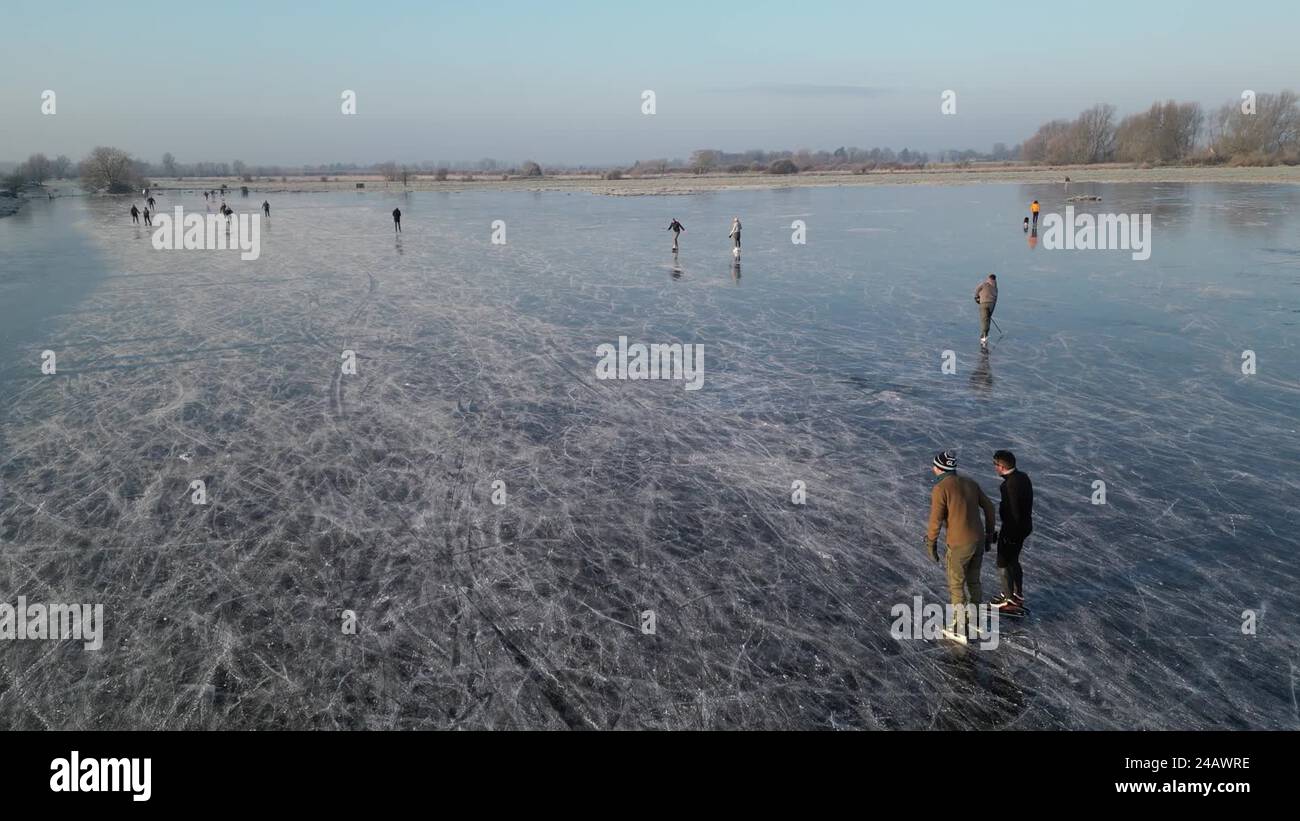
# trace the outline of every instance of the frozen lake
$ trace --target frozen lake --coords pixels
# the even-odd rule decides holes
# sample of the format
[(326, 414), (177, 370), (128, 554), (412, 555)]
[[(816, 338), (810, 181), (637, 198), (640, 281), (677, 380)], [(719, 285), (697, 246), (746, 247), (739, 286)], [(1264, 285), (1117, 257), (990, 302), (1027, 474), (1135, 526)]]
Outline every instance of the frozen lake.
[[(1102, 195), (1079, 210), (1153, 214), (1153, 256), (1031, 247), (1019, 223), (1034, 197), (1051, 213), (1066, 208), (1062, 186), (806, 188), (649, 199), (522, 193), (273, 195), (257, 261), (230, 251), (158, 251), (128, 218), (129, 200), (36, 200), (0, 226), (0, 601), (103, 603), (104, 649), (86, 652), (78, 641), (0, 643), (0, 728), (849, 728), (1298, 729), (1300, 582), (1300, 190), (1286, 186), (1074, 185), (1068, 193)], [(1035, 530), (1024, 553), (1029, 621), (1002, 620), (1002, 645), (985, 651), (890, 637), (894, 604), (947, 600), (944, 575), (923, 553), (932, 453), (949, 447), (996, 501), (992, 451), (1009, 447), (1036, 484)], [(703, 389), (688, 392), (680, 381), (597, 381), (597, 348), (628, 341), (704, 345)], [(1002, 287), (990, 351), (981, 354), (973, 289), (991, 271)], [(733, 214), (744, 221), (744, 260), (734, 265), (726, 236)], [(168, 192), (158, 206), (204, 210), (202, 195)], [(687, 226), (676, 265), (665, 227), (674, 216)], [(991, 553), (982, 574), (987, 596), (998, 591)], [(405, 233), (395, 240), (388, 212), (400, 205)], [(263, 197), (233, 197), (237, 210), (254, 212)], [(40, 373), (44, 350), (56, 352), (57, 374)], [(505, 221), (506, 245), (492, 244), (492, 221)], [(343, 351), (356, 351), (356, 374), (341, 373)], [(791, 243), (793, 221), (806, 223), (807, 244)], [(204, 482), (207, 504), (192, 503), (191, 481)], [(792, 504), (792, 483), (806, 483), (807, 504)], [(1246, 350), (1255, 352), (1257, 374), (1241, 372)], [(356, 613), (356, 635), (341, 629), (346, 609)], [(956, 374), (942, 372), (944, 350), (955, 354)], [(1105, 482), (1106, 504), (1093, 504), (1094, 482)]]

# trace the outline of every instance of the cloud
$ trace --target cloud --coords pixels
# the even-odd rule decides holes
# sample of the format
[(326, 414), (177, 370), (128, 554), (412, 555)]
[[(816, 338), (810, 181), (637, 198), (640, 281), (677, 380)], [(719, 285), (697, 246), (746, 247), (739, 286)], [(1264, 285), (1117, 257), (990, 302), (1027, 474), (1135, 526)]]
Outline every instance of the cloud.
[(747, 93), (809, 98), (814, 97), (874, 97), (888, 93), (889, 89), (868, 86), (795, 83), (762, 83), (726, 88), (712, 88), (706, 90), (713, 93)]

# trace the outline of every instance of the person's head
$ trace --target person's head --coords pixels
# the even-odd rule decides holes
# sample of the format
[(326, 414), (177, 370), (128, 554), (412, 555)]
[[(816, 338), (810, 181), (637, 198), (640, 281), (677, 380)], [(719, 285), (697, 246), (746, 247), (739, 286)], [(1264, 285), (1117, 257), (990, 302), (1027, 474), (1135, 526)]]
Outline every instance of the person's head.
[(996, 472), (1000, 475), (1005, 475), (1016, 470), (1016, 460), (1014, 454), (1008, 450), (997, 450), (994, 455), (994, 464)]
[(997, 279), (995, 274), (990, 273), (988, 276), (988, 281), (994, 284), (996, 284)]
[(955, 472), (956, 468), (956, 458), (955, 453), (951, 450), (945, 450), (935, 455), (932, 464), (932, 468), (934, 475), (938, 476), (950, 472)]
[(1034, 199), (1036, 200), (1033, 200), (1033, 204), (1038, 204), (1038, 200)]

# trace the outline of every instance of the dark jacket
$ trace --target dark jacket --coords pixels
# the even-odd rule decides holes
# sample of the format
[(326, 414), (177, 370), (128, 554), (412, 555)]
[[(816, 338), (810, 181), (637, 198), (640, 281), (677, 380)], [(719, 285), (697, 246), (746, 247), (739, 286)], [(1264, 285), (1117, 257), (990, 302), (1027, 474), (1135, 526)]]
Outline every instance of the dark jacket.
[(1001, 538), (1009, 542), (1021, 542), (1032, 533), (1033, 488), (1029, 476), (1018, 469), (1005, 475), (999, 488), (1000, 494), (999, 514), (1002, 521)]

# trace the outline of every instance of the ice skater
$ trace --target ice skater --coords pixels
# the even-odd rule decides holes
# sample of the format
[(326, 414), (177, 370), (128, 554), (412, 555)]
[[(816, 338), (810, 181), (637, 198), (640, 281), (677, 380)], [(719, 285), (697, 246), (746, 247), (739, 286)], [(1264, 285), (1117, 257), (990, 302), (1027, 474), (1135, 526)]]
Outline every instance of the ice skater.
[(152, 222), (150, 210), (147, 206), (143, 211), (142, 215), (145, 226), (152, 226)]
[(395, 229), (395, 233), (401, 233), (401, 213), (400, 208), (395, 208), (392, 213)]
[(997, 278), (995, 274), (989, 274), (986, 280), (980, 283), (974, 294), (974, 299), (980, 307), (981, 328), (980, 345), (986, 345), (990, 324), (998, 296)]
[(140, 212), (138, 208), (133, 204), (131, 208), (130, 213), (132, 218), (133, 224), (139, 224), (140, 220)]
[(680, 222), (674, 218), (670, 223), (667, 230), (674, 232), (672, 250), (675, 254), (679, 249), (679, 235), (686, 230)]
[(1030, 221), (1029, 217), (1025, 217), (1023, 221), (1023, 232), (1028, 233), (1030, 229)]
[(156, 206), (155, 199), (150, 195), (147, 200), (147, 204), (150, 209), (156, 210)]
[(269, 201), (263, 201), (262, 207), (265, 217), (269, 219), (271, 210), (270, 208)]
[(1014, 454), (1007, 450), (997, 450), (994, 455), (994, 468), (1001, 478), (999, 511), (1001, 526), (997, 540), (997, 566), (1004, 591), (990, 602), (1004, 615), (1021, 616), (1028, 612), (1024, 602), (1023, 589), (1023, 573), (1019, 558), (1024, 542), (1032, 532), (1033, 487), (1029, 476), (1018, 469)]
[(1036, 228), (1039, 219), (1040, 205), (1036, 199), (1031, 202), (1031, 213), (1033, 226)]
[(205, 202), (209, 201), (209, 194), (206, 190), (205, 192), (204, 190), (203, 195), (205, 199)]
[[(953, 615), (943, 632), (944, 637), (963, 643), (967, 642), (969, 622), (966, 604), (979, 605), (983, 599), (980, 578), (983, 554), (996, 536), (996, 512), (991, 501), (974, 480), (956, 474), (956, 456), (950, 449), (935, 455), (932, 464), (932, 472), (937, 478), (932, 489), (926, 547), (930, 560), (939, 563), (937, 542), (942, 528), (947, 528), (947, 551), (946, 572)], [(981, 511), (985, 525), (981, 530)]]
[(735, 216), (728, 236), (733, 239), (733, 256), (739, 256), (741, 248), (741, 233), (742, 227), (738, 216)]

